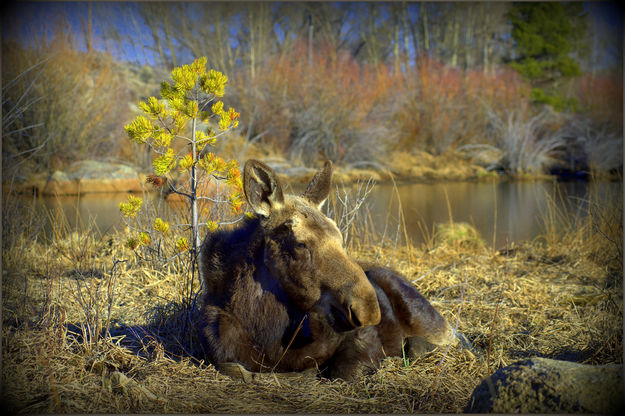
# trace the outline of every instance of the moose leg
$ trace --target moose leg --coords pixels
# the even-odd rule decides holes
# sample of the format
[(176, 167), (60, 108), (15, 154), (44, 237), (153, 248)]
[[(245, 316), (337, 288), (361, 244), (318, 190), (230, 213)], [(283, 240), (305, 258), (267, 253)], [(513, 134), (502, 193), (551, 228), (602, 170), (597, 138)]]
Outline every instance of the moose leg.
[[(402, 337), (407, 338), (417, 336), (431, 344), (439, 346), (457, 343), (454, 330), (449, 324), (419, 292), (416, 288), (402, 277), (388, 269), (380, 267), (363, 268), (372, 285), (377, 286), (376, 292), (383, 292), (385, 297), (384, 301), (389, 303), (397, 323), (402, 330)], [(384, 302), (382, 301), (378, 295), (380, 303)]]
[(271, 356), (265, 356), (262, 352), (250, 338), (236, 317), (215, 306), (205, 306), (204, 311), (202, 330), (202, 337), (205, 350), (210, 361), (219, 372), (237, 380), (247, 382), (264, 378), (269, 374), (273, 376), (290, 378), (290, 377), (315, 375), (317, 371), (317, 363), (322, 363), (332, 356), (340, 343), (341, 337), (334, 332), (314, 313), (310, 314), (312, 318), (311, 328), (316, 340), (310, 344), (299, 348), (287, 348), (282, 352), (278, 351), (279, 345), (274, 346), (277, 353)]
[(202, 334), (203, 345), (209, 359), (216, 367), (223, 363), (239, 363), (249, 370), (256, 371), (261, 370), (263, 358), (259, 352), (248, 337), (236, 318), (225, 312), (221, 308), (214, 306), (206, 306), (204, 310), (204, 325), (202, 325)]
[(316, 368), (312, 368), (299, 372), (273, 373), (275, 372), (267, 373), (249, 371), (239, 363), (229, 362), (224, 363), (218, 363), (214, 365), (219, 372), (233, 379), (248, 383), (258, 380), (266, 380), (275, 377), (279, 379), (288, 379), (301, 377), (306, 378), (316, 377), (317, 372)]
[[(411, 358), (415, 358), (435, 349), (437, 346), (427, 341), (423, 337), (417, 336), (406, 338), (404, 347), (406, 355)], [(459, 343), (462, 348), (475, 353), (476, 351), (472, 343), (467, 339), (465, 335), (459, 332), (455, 332), (455, 337), (450, 344), (453, 346)]]

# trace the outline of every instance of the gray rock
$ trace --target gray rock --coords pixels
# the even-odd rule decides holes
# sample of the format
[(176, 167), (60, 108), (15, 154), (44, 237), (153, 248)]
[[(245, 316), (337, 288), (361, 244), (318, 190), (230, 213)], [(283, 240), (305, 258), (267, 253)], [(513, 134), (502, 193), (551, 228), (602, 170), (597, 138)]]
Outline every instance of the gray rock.
[(94, 160), (85, 160), (76, 162), (70, 165), (66, 170), (67, 175), (72, 179), (76, 179), (80, 180), (85, 179), (132, 179), (138, 177), (138, 173), (134, 168), (118, 163), (103, 162)]
[(92, 160), (84, 160), (72, 164), (64, 171), (55, 171), (47, 180), (41, 191), (42, 195), (76, 195), (88, 193), (140, 192), (142, 191), (142, 179), (136, 169), (122, 164), (116, 163), (103, 162)]
[(465, 410), (468, 413), (582, 413), (621, 414), (625, 407), (623, 384), (623, 365), (602, 365), (598, 366), (534, 357), (500, 369), (476, 387)]
[(50, 176), (48, 180), (60, 182), (61, 181), (70, 181), (71, 179), (67, 174), (66, 172), (58, 170), (56, 170)]

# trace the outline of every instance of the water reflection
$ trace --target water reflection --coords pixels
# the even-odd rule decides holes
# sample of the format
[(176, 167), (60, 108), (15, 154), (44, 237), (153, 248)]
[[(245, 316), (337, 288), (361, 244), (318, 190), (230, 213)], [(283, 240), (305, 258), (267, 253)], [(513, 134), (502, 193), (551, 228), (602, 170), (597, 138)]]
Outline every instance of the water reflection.
[(498, 248), (505, 247), (507, 242), (532, 239), (544, 232), (544, 221), (548, 214), (550, 202), (567, 214), (570, 219), (579, 218), (587, 213), (589, 194), (599, 202), (612, 203), (621, 192), (621, 183), (547, 183), (521, 182), (519, 183), (470, 183), (418, 184), (400, 185), (397, 192), (389, 185), (378, 185), (370, 203), (371, 211), (379, 231), (383, 233), (383, 224), (388, 214), (397, 217), (397, 193), (399, 193), (408, 232), (415, 243), (424, 242), (432, 234), (434, 224), (447, 222), (451, 219), (456, 222), (466, 222), (474, 226), (487, 243)]
[[(452, 218), (456, 222), (467, 222), (475, 226), (488, 245), (500, 248), (513, 241), (532, 239), (544, 232), (543, 223), (551, 200), (572, 219), (586, 214), (589, 194), (602, 203), (622, 203), (622, 183), (587, 183), (581, 182), (559, 183), (522, 183), (484, 183), (408, 184), (398, 185), (397, 191), (390, 184), (377, 184), (369, 196), (367, 204), (378, 233), (382, 235), (388, 218), (387, 236), (395, 233), (398, 208), (396, 193), (400, 195), (408, 235), (417, 244), (428, 239), (435, 224), (447, 222)], [(74, 228), (89, 224), (91, 218), (103, 234), (111, 232), (124, 226), (118, 207), (120, 202), (126, 200), (126, 194), (89, 194), (80, 197), (24, 198), (23, 202), (34, 204), (37, 211), (52, 213), (47, 217), (63, 213), (70, 227)], [(50, 232), (49, 217), (43, 231)], [(158, 203), (157, 198), (152, 198), (153, 202)]]
[(50, 222), (56, 219), (60, 219), (62, 224), (66, 221), (67, 225), (72, 229), (85, 229), (89, 224), (93, 223), (101, 233), (106, 234), (114, 231), (124, 226), (119, 209), (119, 203), (126, 200), (126, 194), (113, 193), (115, 194), (86, 194), (80, 197), (76, 196), (41, 197), (34, 199), (35, 211), (45, 215), (45, 224), (42, 231), (48, 236), (52, 228)]

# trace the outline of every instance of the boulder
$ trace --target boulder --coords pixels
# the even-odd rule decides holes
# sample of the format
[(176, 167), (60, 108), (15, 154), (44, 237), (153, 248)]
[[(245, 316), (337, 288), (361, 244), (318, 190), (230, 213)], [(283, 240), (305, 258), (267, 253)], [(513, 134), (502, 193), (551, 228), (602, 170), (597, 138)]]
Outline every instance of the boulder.
[(474, 391), (465, 410), (468, 413), (584, 413), (617, 414), (624, 410), (623, 365), (587, 365), (571, 362), (535, 357), (521, 361), (500, 369), (480, 383)]
[(142, 192), (142, 181), (138, 173), (134, 168), (118, 163), (113, 163), (90, 160), (86, 160), (73, 163), (64, 171), (55, 171), (48, 179), (42, 191), (43, 195), (75, 195), (87, 193), (137, 192)]
[(43, 189), (42, 193), (45, 195), (73, 195), (77, 194), (78, 185), (78, 181), (70, 178), (65, 172), (57, 170), (49, 177)]

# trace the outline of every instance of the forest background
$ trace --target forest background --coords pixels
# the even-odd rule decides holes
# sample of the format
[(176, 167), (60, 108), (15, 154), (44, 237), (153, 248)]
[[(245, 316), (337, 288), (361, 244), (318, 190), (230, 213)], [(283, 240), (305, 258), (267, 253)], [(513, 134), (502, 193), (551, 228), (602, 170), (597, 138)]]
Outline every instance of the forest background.
[(52, 172), (80, 159), (91, 158), (123, 161), (149, 170), (150, 156), (128, 141), (122, 127), (138, 113), (136, 103), (158, 93), (161, 82), (173, 67), (188, 63), (200, 56), (208, 56), (208, 67), (221, 71), (230, 78), (226, 103), (241, 112), (239, 139), (265, 148), (298, 164), (312, 166), (325, 157), (342, 166), (390, 166), (393, 153), (423, 151), (436, 155), (458, 150), (473, 158), (486, 151), (497, 151), (500, 157), (487, 168), (509, 173), (548, 172), (563, 168), (599, 172), (618, 171), (622, 165), (622, 10), (613, 2), (572, 3), (320, 2), (278, 2), (226, 3), (208, 2), (60, 3), (16, 2), (5, 8), (2, 18), (3, 176), (23, 180), (30, 175)]

